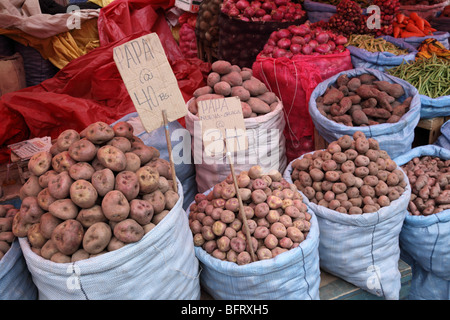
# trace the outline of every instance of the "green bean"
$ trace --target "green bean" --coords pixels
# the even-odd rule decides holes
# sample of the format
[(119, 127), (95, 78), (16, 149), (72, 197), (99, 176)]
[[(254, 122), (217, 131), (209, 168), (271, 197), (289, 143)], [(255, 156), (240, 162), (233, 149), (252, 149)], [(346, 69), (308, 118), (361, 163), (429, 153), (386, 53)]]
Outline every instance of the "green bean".
[(386, 72), (394, 76), (402, 79), (408, 82), (415, 87), (416, 87), (420, 95), (425, 95), (431, 98), (436, 98), (450, 94), (450, 61), (442, 59), (433, 54), (433, 55), (430, 59), (423, 58), (417, 59), (412, 62), (407, 62), (403, 61), (401, 65), (386, 70)]

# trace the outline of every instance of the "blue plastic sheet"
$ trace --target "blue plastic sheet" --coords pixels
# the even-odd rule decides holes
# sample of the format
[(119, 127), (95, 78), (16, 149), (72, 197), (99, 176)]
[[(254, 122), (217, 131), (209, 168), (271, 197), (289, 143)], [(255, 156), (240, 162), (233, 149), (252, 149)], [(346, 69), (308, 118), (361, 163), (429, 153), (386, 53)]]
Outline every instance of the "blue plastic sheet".
[(445, 148), (450, 150), (450, 120), (448, 120), (440, 127), (441, 134), (438, 138), (434, 144), (435, 145), (440, 147)]
[(304, 9), (307, 13), (308, 20), (312, 23), (318, 22), (319, 21), (323, 21), (327, 22), (330, 18), (333, 15), (337, 13), (336, 6), (329, 4), (311, 1), (309, 0), (305, 0), (303, 3), (303, 7)]
[[(389, 75), (378, 70), (367, 68), (357, 68), (341, 72), (322, 82), (313, 90), (309, 104), (309, 111), (314, 124), (320, 136), (324, 138), (329, 143), (336, 140), (343, 135), (352, 135), (356, 131), (362, 131), (368, 137), (375, 138), (379, 143), (381, 149), (386, 151), (392, 159), (410, 150), (414, 139), (414, 131), (420, 119), (420, 98), (415, 87), (403, 80)], [(389, 124), (387, 123), (370, 126), (356, 126), (352, 127), (337, 123), (323, 116), (316, 107), (316, 99), (323, 94), (330, 85), (335, 83), (338, 77), (342, 74), (346, 74), (351, 77), (367, 73), (374, 75), (380, 80), (401, 84), (405, 91), (405, 95), (398, 101), (402, 101), (408, 96), (413, 96), (410, 106), (409, 111), (396, 123)]]
[[(400, 257), (399, 236), (405, 216), (411, 193), (411, 188), (408, 182), (403, 194), (388, 206), (382, 208), (376, 212), (357, 215), (344, 214), (313, 203), (302, 193), (305, 203), (317, 217), (320, 233), (319, 249), (320, 265), (322, 269), (364, 290), (377, 296), (383, 297), (387, 300), (398, 300), (401, 286), (401, 277), (398, 267), (398, 262)], [(287, 181), (292, 183), (291, 175), (292, 171), (292, 161), (288, 166), (283, 176)]]
[[(450, 210), (444, 210), (444, 211), (426, 216), (415, 216), (407, 213), (400, 235), (400, 241), (401, 255), (402, 259), (412, 267), (412, 278), (409, 299), (420, 300), (450, 300), (450, 270), (449, 266), (450, 260)], [(432, 145), (428, 145), (415, 148), (405, 154), (393, 159), (400, 166), (405, 164), (416, 157), (429, 156), (434, 156), (446, 160), (450, 159), (450, 150)]]

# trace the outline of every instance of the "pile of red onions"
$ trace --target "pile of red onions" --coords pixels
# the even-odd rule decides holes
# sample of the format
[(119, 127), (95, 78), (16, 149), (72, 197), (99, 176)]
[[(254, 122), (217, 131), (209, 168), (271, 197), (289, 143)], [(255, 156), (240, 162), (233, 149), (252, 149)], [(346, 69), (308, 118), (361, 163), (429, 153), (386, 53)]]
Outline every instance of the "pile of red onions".
[(224, 0), (221, 9), (222, 12), (228, 16), (240, 19), (244, 21), (270, 21), (285, 22), (299, 20), (305, 16), (305, 12), (300, 3), (296, 3), (286, 0)]
[(277, 58), (282, 57), (291, 58), (296, 55), (322, 55), (338, 53), (345, 51), (344, 45), (347, 41), (346, 37), (318, 27), (313, 28), (309, 23), (307, 23), (300, 25), (290, 25), (289, 27), (272, 32), (266, 44), (261, 52), (261, 56)]

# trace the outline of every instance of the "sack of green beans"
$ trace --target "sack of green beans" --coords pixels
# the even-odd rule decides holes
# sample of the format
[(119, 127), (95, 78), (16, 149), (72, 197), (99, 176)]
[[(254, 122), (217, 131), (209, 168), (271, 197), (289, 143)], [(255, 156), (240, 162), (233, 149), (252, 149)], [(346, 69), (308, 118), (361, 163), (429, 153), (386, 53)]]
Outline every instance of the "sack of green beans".
[(352, 63), (355, 68), (370, 68), (383, 71), (387, 68), (391, 68), (399, 65), (404, 61), (413, 61), (415, 58), (418, 50), (401, 39), (397, 39), (389, 36), (380, 37), (376, 38), (372, 35), (360, 34), (355, 34), (351, 35), (346, 45), (348, 50), (350, 51)]
[(450, 113), (450, 60), (441, 59), (434, 55), (430, 59), (422, 58), (409, 63), (403, 63), (396, 67), (386, 70), (389, 74), (404, 80), (408, 82), (412, 85), (417, 88), (420, 97), (421, 107), (420, 118), (431, 118), (443, 116), (448, 116)]

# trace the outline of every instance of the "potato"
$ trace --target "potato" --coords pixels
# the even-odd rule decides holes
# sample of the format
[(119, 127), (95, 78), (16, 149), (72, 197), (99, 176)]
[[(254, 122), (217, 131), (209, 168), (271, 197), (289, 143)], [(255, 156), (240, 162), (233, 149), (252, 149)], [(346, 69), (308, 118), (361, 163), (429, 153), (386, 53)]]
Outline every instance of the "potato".
[(103, 198), (101, 204), (102, 211), (106, 218), (111, 221), (116, 222), (122, 221), (128, 218), (130, 211), (130, 205), (128, 201), (122, 192), (118, 190), (112, 190), (107, 193)]
[(75, 161), (70, 155), (68, 151), (63, 151), (53, 156), (52, 161), (52, 167), (56, 172), (60, 173), (64, 171), (68, 171), (72, 165), (76, 163), (76, 159)]
[(147, 166), (143, 166), (136, 171), (136, 174), (138, 178), (139, 185), (139, 189), (141, 194), (146, 194), (154, 192), (158, 188), (159, 184), (159, 173), (157, 169), (146, 165)]
[(129, 123), (125, 121), (120, 121), (116, 123), (112, 128), (116, 137), (124, 137), (128, 139), (132, 139), (134, 134), (134, 130), (133, 126)]
[(141, 160), (137, 154), (133, 152), (127, 152), (125, 153), (126, 161), (126, 166), (124, 170), (126, 171), (130, 171), (135, 172), (141, 167)]
[(113, 190), (115, 185), (115, 176), (112, 170), (108, 168), (104, 168), (93, 173), (91, 180), (91, 182), (94, 187), (97, 191), (98, 195), (102, 197), (106, 195), (108, 192)]
[(87, 259), (90, 257), (90, 254), (85, 250), (81, 248), (74, 253), (73, 253), (71, 257), (71, 261), (69, 262), (75, 262)]
[(50, 169), (52, 164), (52, 159), (53, 157), (51, 153), (47, 151), (42, 151), (32, 155), (33, 156), (29, 159), (28, 166), (28, 170), (34, 175), (39, 177)]
[(69, 172), (70, 177), (74, 180), (78, 180), (80, 179), (87, 180), (91, 180), (92, 176), (95, 171), (95, 170), (90, 163), (86, 162), (78, 162), (76, 163), (70, 167)]
[(39, 183), (39, 178), (32, 174), (22, 186), (19, 191), (19, 195), (20, 199), (24, 199), (24, 198), (29, 196), (36, 197), (42, 189), (42, 188)]
[(56, 199), (49, 194), (48, 188), (44, 188), (46, 189), (42, 189), (42, 190), (37, 196), (38, 205), (45, 211), (49, 211), (48, 210), (49, 205), (55, 201)]
[(143, 142), (133, 142), (131, 146), (131, 152), (135, 153), (140, 159), (142, 165), (146, 164), (150, 161), (159, 157), (160, 154), (158, 150), (154, 147), (145, 145)]
[(50, 195), (56, 199), (63, 199), (69, 197), (70, 193), (70, 188), (73, 182), (73, 180), (70, 176), (68, 172), (69, 171), (63, 171), (54, 176), (51, 177), (48, 182), (48, 187), (47, 187), (50, 194)]
[(97, 190), (95, 188), (89, 181), (80, 179), (71, 184), (70, 190), (70, 198), (73, 202), (75, 204), (81, 208), (90, 208), (96, 203), (98, 196)]
[(97, 157), (100, 163), (107, 168), (108, 168), (115, 172), (123, 171), (126, 166), (126, 158), (124, 152), (118, 148), (111, 145), (104, 145), (98, 149), (97, 153)]
[(70, 145), (79, 140), (80, 140), (80, 136), (78, 132), (75, 130), (71, 129), (67, 129), (60, 133), (56, 140), (56, 145), (57, 143), (58, 150), (64, 151), (69, 149)]
[(52, 255), (50, 259), (52, 262), (59, 263), (70, 263), (71, 261), (71, 257), (60, 252), (56, 252), (56, 253)]
[(154, 214), (158, 214), (165, 210), (166, 204), (166, 199), (163, 193), (159, 190), (155, 190), (154, 192), (150, 193), (148, 193), (142, 196), (143, 199), (149, 201), (152, 205), (154, 209)]
[(128, 138), (115, 136), (105, 144), (110, 145), (111, 145), (118, 148), (119, 149), (123, 152), (125, 153), (130, 151), (131, 149), (131, 142)]
[(56, 227), (58, 225), (63, 221), (62, 219), (58, 218), (49, 212), (46, 212), (41, 216), (40, 221), (40, 231), (43, 236), (47, 239), (50, 239), (53, 231)]
[(169, 180), (172, 180), (172, 175), (170, 163), (166, 160), (161, 158), (156, 158), (146, 164), (146, 166), (148, 166), (157, 170), (160, 176), (164, 177)]
[(130, 203), (130, 213), (129, 217), (132, 219), (136, 220), (140, 225), (146, 225), (150, 223), (151, 223), (154, 214), (154, 210), (153, 206), (149, 201), (141, 199), (133, 199)]
[(91, 254), (97, 254), (101, 252), (106, 248), (110, 241), (112, 236), (112, 231), (110, 226), (104, 222), (97, 222), (88, 228), (85, 233), (83, 239), (82, 243), (83, 249), (87, 252)]
[(101, 121), (96, 122), (89, 125), (85, 128), (86, 138), (90, 141), (95, 144), (101, 144), (106, 142), (113, 138), (115, 134), (114, 130), (107, 124)]
[(107, 222), (107, 219), (103, 213), (101, 206), (96, 204), (90, 208), (82, 209), (79, 212), (76, 218), (77, 222), (78, 221), (86, 228), (90, 227), (93, 224), (97, 222)]
[(77, 206), (75, 204), (71, 199), (65, 198), (67, 199), (59, 199), (50, 204), (49, 208), (49, 212), (54, 216), (62, 220), (74, 219), (77, 217), (79, 210)]
[(82, 242), (84, 234), (84, 229), (80, 222), (73, 219), (69, 219), (64, 221), (56, 227), (53, 231), (51, 238), (52, 242), (54, 242), (58, 251), (66, 255), (70, 255), (78, 250)]
[(123, 242), (118, 239), (113, 235), (107, 247), (108, 252), (109, 251), (113, 251), (121, 248), (127, 244)]
[(15, 214), (13, 218), (12, 229), (13, 234), (17, 237), (23, 237), (27, 236), (28, 229), (34, 224), (29, 222), (28, 222), (23, 218), (24, 214), (20, 211), (16, 214)]
[(173, 190), (169, 190), (164, 194), (165, 198), (165, 209), (170, 210), (175, 206), (179, 199), (179, 195)]
[(43, 188), (47, 188), (49, 179), (54, 176), (58, 174), (55, 170), (51, 169), (47, 171), (40, 176), (39, 175), (38, 182), (40, 187)]
[(144, 235), (144, 230), (142, 226), (138, 224), (135, 220), (131, 219), (125, 219), (116, 224), (113, 231), (115, 237), (119, 240), (125, 243), (133, 243), (141, 240)]
[(232, 66), (230, 62), (223, 60), (216, 60), (218, 61), (214, 61), (211, 65), (211, 71), (214, 72), (219, 73), (217, 74), (222, 75), (230, 73), (232, 70)]
[(121, 171), (116, 175), (115, 184), (115, 190), (118, 190), (122, 192), (128, 201), (130, 201), (138, 196), (140, 191), (138, 178), (137, 174), (131, 171)]
[(37, 248), (42, 248), (42, 247), (47, 241), (47, 239), (43, 234), (41, 230), (41, 224), (39, 223), (35, 223), (28, 229), (27, 233), (27, 237), (29, 242), (32, 247)]
[(214, 85), (213, 88), (214, 93), (219, 95), (228, 96), (231, 94), (231, 86), (228, 82), (224, 81), (221, 80)]
[(93, 160), (97, 154), (97, 147), (89, 140), (85, 138), (83, 138), (71, 144), (68, 149), (68, 153), (70, 157), (76, 161), (85, 162), (89, 162)]

